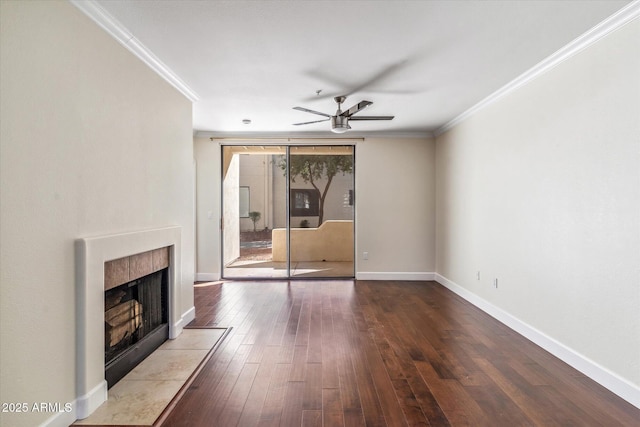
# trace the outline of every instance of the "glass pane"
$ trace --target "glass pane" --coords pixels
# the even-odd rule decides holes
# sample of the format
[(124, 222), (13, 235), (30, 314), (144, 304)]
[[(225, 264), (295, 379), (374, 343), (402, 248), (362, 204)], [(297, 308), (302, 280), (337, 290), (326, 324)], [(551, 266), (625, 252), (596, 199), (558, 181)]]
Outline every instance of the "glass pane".
[(249, 187), (245, 186), (241, 186), (239, 189), (239, 214), (240, 218), (248, 218), (250, 210), (250, 194)]
[(222, 232), (223, 240), (223, 278), (280, 278), (289, 277), (287, 264), (286, 213), (286, 188), (276, 183), (283, 181), (286, 147), (266, 146), (224, 146), (222, 158), (223, 228)]
[(292, 277), (354, 277), (354, 146), (292, 146), (290, 150), (289, 164), (290, 224), (290, 271)]

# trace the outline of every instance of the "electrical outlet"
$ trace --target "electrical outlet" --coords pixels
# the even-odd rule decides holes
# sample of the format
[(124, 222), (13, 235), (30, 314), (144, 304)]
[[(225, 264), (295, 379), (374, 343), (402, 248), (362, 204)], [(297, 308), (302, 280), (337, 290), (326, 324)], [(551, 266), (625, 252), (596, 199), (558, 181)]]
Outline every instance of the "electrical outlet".
[(493, 284), (495, 289), (496, 288), (497, 290), (498, 286), (498, 280), (499, 279), (495, 278)]
[(368, 252), (364, 251), (366, 252), (363, 252), (363, 260), (368, 260), (368, 256), (369, 256)]

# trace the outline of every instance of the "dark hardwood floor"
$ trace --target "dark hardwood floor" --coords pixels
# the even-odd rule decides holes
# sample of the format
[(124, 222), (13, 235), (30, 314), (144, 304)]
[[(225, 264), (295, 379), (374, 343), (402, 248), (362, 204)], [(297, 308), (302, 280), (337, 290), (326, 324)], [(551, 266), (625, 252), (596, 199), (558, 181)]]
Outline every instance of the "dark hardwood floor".
[(204, 367), (164, 422), (163, 426), (493, 426), (639, 426), (640, 411), (452, 293), (435, 282), (307, 281), (290, 282), (235, 282), (195, 287), (196, 317), (193, 326), (233, 326), (232, 331)]

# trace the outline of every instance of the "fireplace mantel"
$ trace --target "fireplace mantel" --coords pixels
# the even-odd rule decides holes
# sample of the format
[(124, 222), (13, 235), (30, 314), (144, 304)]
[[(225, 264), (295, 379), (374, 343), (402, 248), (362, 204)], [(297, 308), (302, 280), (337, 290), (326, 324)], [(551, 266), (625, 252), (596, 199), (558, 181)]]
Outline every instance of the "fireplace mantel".
[(181, 283), (181, 227), (177, 226), (161, 228), (111, 235), (81, 238), (76, 241), (76, 320), (77, 328), (76, 353), (77, 357), (76, 364), (77, 415), (79, 419), (85, 418), (107, 400), (107, 385), (104, 374), (105, 365), (104, 354), (104, 296), (105, 262), (160, 248), (169, 247), (169, 275), (168, 279), (169, 314), (169, 338), (175, 338), (180, 334), (185, 323), (189, 321), (180, 311), (181, 306), (179, 287)]

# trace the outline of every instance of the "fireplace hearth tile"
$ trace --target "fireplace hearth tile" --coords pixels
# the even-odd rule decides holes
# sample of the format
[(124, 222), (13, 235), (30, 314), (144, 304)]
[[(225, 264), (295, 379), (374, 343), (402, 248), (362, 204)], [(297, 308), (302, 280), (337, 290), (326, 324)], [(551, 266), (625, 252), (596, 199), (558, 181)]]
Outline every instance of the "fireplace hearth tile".
[(108, 400), (86, 419), (76, 421), (73, 425), (114, 426), (118, 425), (137, 426), (152, 426), (186, 383), (192, 379), (192, 374), (207, 357), (226, 333), (227, 328), (213, 328), (209, 329), (183, 329), (182, 333), (174, 340), (168, 340), (109, 390)]
[(224, 330), (219, 329), (215, 329), (213, 333), (211, 329), (184, 329), (189, 332), (179, 340), (167, 340), (160, 348), (164, 350), (183, 350), (188, 349), (193, 350), (197, 349), (206, 350), (211, 349), (216, 342), (217, 342)]
[(185, 381), (144, 381), (123, 379), (109, 390), (109, 400), (102, 405), (88, 418), (74, 423), (78, 425), (134, 425), (151, 426), (182, 386)]
[(186, 381), (190, 375), (196, 368), (200, 362), (206, 355), (209, 350), (163, 350), (161, 347), (155, 351), (141, 364), (132, 370), (126, 377), (128, 380), (179, 380)]

